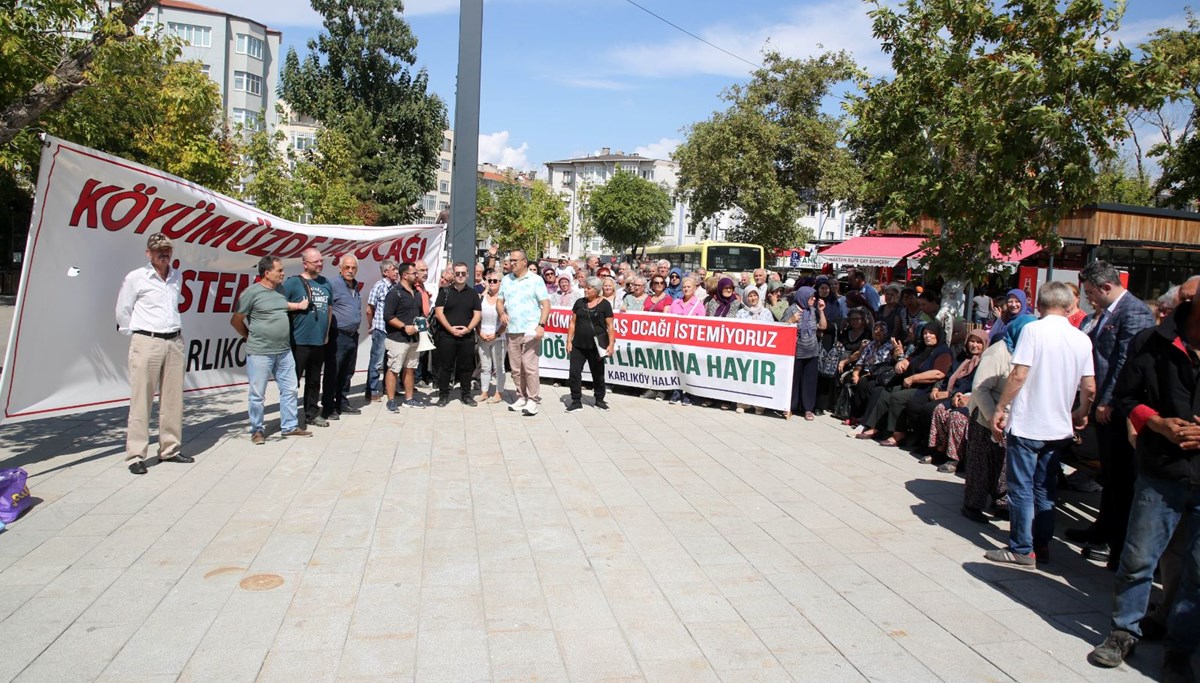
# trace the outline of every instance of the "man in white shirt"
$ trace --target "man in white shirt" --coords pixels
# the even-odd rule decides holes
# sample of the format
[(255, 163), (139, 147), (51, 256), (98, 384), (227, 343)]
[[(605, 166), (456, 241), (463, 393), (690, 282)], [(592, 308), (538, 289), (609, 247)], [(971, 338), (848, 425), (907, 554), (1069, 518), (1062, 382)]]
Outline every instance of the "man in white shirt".
[(181, 275), (172, 265), (173, 243), (162, 233), (155, 233), (147, 239), (147, 264), (128, 273), (123, 282), (117, 300), (115, 312), (118, 332), (131, 336), (128, 363), (130, 398), (125, 459), (132, 474), (141, 475), (147, 472), (145, 461), (149, 445), (149, 421), (155, 392), (160, 393), (159, 438), (158, 454), (160, 462), (192, 463), (195, 458), (182, 454), (182, 404), (185, 357), (178, 306), (181, 300)]
[[(1062, 282), (1049, 282), (1038, 290), (1038, 308), (1042, 318), (1025, 326), (1013, 354), (1011, 371), (991, 424), (997, 439), (1006, 431), (1007, 478), (1010, 516), (1010, 536), (1007, 548), (988, 551), (984, 558), (994, 562), (1034, 568), (1038, 559), (1048, 560), (1048, 543), (1053, 534), (1059, 458), (1073, 441), (1074, 430), (1083, 428), (1096, 393), (1095, 373), (1090, 339), (1067, 321), (1066, 312), (1073, 300), (1072, 292)], [(1077, 390), (1080, 398), (1078, 408), (1072, 411)]]

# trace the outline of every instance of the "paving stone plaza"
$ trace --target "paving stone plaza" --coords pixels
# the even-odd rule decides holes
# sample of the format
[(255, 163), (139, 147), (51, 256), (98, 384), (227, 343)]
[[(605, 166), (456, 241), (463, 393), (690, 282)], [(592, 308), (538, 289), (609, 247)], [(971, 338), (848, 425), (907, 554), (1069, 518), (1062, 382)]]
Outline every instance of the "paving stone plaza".
[[(123, 463), (124, 409), (0, 427), (2, 467), (25, 466), (38, 506), (0, 535), (0, 680), (229, 681), (421, 680), (890, 681), (1121, 681), (1157, 677), (1163, 650), (1145, 642), (1127, 665), (1113, 671), (1093, 668), (1085, 656), (1106, 631), (1114, 576), (1056, 540), (1050, 565), (1036, 572), (987, 564), (981, 556), (1007, 536), (1007, 524), (980, 525), (960, 517), (961, 481), (898, 451), (851, 439), (829, 418), (789, 421), (610, 394), (612, 410), (562, 413), (566, 389), (544, 385), (544, 413), (525, 419), (499, 405), (387, 412), (379, 402), (316, 431), (315, 438), (249, 442), (243, 391), (186, 399), (185, 451), (196, 464), (157, 464), (144, 476), (131, 476)], [(1064, 493), (1059, 529), (1093, 514), (1100, 494)]]

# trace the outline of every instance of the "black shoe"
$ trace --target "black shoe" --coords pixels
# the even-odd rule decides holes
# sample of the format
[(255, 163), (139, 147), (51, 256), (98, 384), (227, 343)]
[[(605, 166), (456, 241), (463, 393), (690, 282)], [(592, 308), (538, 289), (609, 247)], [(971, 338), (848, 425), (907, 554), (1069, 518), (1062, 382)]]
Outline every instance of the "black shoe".
[(609, 406), (605, 401), (601, 399), (598, 399), (594, 401), (595, 408), (605, 411), (611, 410)]
[(473, 397), (469, 396), (463, 396), (461, 400), (463, 404), (469, 407), (474, 407), (478, 405), (476, 401)]
[(964, 505), (960, 510), (962, 515), (968, 519), (975, 522), (985, 524), (989, 523), (989, 519), (982, 513), (982, 511), (971, 508)]
[(1103, 561), (1107, 562), (1111, 557), (1110, 549), (1107, 543), (1086, 543), (1081, 551), (1081, 555), (1086, 559), (1099, 562)]
[(1160, 680), (1164, 683), (1195, 683), (1196, 679), (1191, 664), (1191, 653), (1169, 650), (1164, 655), (1164, 662)]
[(340, 413), (335, 412), (328, 415), (324, 416), (326, 420), (334, 421), (340, 419)]
[(580, 402), (571, 402), (567, 407), (565, 412), (574, 412), (582, 410), (583, 406)]
[(1082, 544), (1093, 543), (1102, 543), (1104, 540), (1103, 535), (1095, 525), (1084, 528), (1076, 528), (1066, 529), (1064, 533), (1066, 539), (1073, 542)]
[(443, 395), (438, 400), (435, 407), (444, 407), (449, 405), (451, 398), (450, 400), (449, 396)]
[(192, 463), (195, 461), (194, 457), (188, 456), (183, 454), (179, 454), (169, 458), (160, 458), (160, 462), (185, 463)]
[(147, 468), (143, 461), (137, 461), (130, 464), (128, 468), (131, 473), (137, 475), (143, 475), (147, 473)]
[(1124, 660), (1133, 655), (1138, 640), (1132, 633), (1122, 630), (1113, 630), (1106, 638), (1102, 644), (1096, 646), (1088, 656), (1088, 661), (1094, 665), (1109, 668), (1118, 667)]
[(356, 408), (348, 404), (347, 404), (338, 409), (340, 413), (355, 415), (361, 414), (361, 409)]

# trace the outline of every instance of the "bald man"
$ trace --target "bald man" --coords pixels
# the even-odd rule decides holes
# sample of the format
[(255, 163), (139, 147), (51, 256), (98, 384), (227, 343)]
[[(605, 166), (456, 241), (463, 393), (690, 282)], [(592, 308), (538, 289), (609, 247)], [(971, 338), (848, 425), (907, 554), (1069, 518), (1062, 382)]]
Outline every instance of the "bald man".
[(351, 404), (348, 397), (352, 376), (355, 369), (363, 307), (359, 283), (356, 279), (358, 268), (358, 260), (348, 253), (339, 260), (339, 274), (330, 281), (332, 300), (330, 305), (331, 317), (331, 332), (326, 348), (324, 388), (322, 396), (322, 415), (326, 420), (339, 419), (341, 414), (358, 414), (362, 411)]
[(323, 255), (316, 248), (308, 248), (302, 254), (302, 274), (287, 278), (283, 285), (284, 295), (289, 303), (310, 302), (306, 309), (289, 312), (292, 354), (294, 358), (298, 385), (302, 380), (304, 389), (303, 410), (298, 412), (300, 430), (305, 430), (308, 425), (328, 426), (328, 422), (319, 415), (320, 385), (325, 358), (325, 345), (329, 337), (330, 323), (329, 307), (332, 296), (330, 284), (321, 273), (323, 266)]

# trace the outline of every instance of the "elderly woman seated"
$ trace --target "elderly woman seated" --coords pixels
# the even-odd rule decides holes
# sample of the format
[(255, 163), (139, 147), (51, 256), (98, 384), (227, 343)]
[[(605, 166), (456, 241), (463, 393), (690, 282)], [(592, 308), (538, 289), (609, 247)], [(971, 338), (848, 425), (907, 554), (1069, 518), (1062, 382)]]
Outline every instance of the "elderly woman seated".
[(924, 345), (911, 357), (900, 361), (894, 366), (899, 383), (879, 390), (862, 423), (867, 427), (857, 438), (871, 439), (881, 432), (890, 433), (879, 445), (896, 447), (906, 439), (905, 425), (902, 421), (910, 400), (917, 394), (927, 395), (932, 388), (947, 375), (951, 368), (953, 357), (949, 347), (943, 339), (944, 332), (940, 325), (928, 324), (923, 327), (919, 335)]

